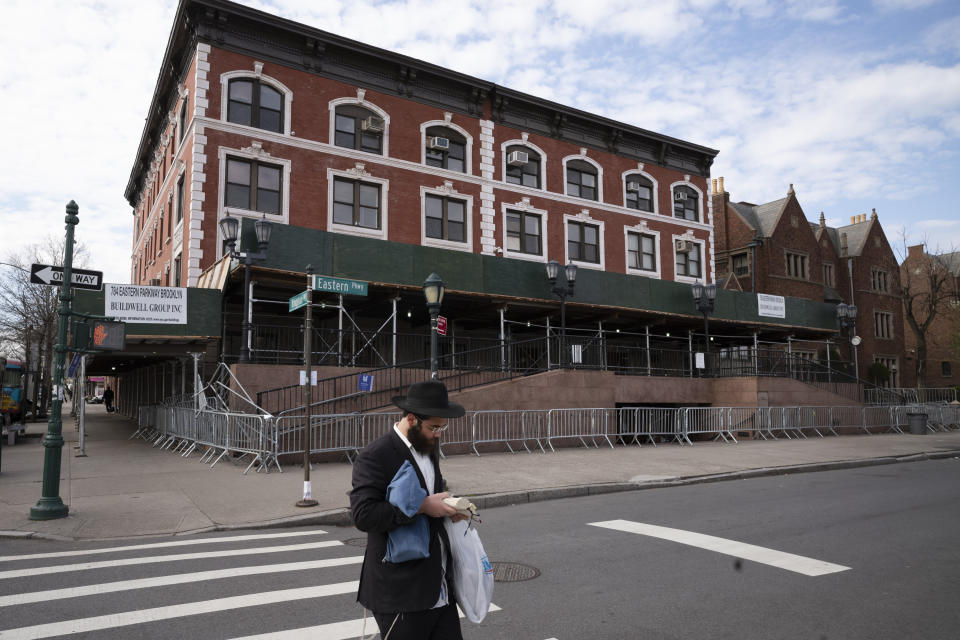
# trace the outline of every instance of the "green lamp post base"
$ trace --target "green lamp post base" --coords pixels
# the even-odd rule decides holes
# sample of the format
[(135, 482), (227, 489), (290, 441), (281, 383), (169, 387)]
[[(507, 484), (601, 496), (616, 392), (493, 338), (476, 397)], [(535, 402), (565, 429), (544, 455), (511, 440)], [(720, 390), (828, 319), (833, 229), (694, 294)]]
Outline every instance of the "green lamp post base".
[(31, 507), (29, 518), (32, 520), (51, 520), (66, 517), (69, 511), (69, 507), (63, 503), (61, 497), (58, 496), (54, 497), (42, 497), (35, 506)]

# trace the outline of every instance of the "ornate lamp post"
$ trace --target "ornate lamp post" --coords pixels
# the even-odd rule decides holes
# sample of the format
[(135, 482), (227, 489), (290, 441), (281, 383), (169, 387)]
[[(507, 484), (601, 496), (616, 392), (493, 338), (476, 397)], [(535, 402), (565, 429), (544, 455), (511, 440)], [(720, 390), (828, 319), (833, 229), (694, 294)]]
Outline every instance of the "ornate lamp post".
[(437, 320), (445, 289), (445, 284), (439, 276), (435, 273), (431, 273), (422, 286), (424, 295), (431, 320), (430, 337), (430, 345), (431, 379), (436, 380), (438, 376), (437, 335)]
[(705, 285), (697, 281), (692, 286), (692, 294), (697, 310), (703, 314), (705, 330), (705, 353), (708, 361), (710, 352), (709, 344), (710, 340), (709, 331), (709, 314), (714, 311), (717, 292), (716, 284), (712, 283)]
[(859, 337), (855, 335), (855, 327), (857, 315), (857, 308), (855, 304), (848, 305), (844, 303), (837, 304), (836, 312), (840, 328), (842, 334), (849, 337), (851, 348), (851, 353), (855, 366), (855, 376), (859, 380), (858, 354), (856, 348), (861, 341)]
[(566, 298), (573, 295), (577, 271), (577, 266), (572, 263), (568, 263), (564, 269), (565, 283), (562, 285), (556, 283), (560, 272), (560, 264), (555, 260), (550, 260), (546, 265), (547, 278), (551, 286), (551, 292), (559, 297), (561, 301), (561, 332), (560, 365), (564, 368), (566, 361), (566, 333), (565, 306)]
[(272, 231), (272, 223), (263, 217), (255, 222), (255, 230), (257, 238), (259, 251), (256, 253), (235, 251), (240, 229), (240, 219), (228, 215), (220, 220), (219, 226), (224, 239), (227, 244), (230, 257), (241, 260), (244, 267), (244, 279), (242, 335), (240, 362), (245, 363), (250, 362), (250, 350), (249, 293), (251, 264), (255, 261), (261, 261), (266, 259)]

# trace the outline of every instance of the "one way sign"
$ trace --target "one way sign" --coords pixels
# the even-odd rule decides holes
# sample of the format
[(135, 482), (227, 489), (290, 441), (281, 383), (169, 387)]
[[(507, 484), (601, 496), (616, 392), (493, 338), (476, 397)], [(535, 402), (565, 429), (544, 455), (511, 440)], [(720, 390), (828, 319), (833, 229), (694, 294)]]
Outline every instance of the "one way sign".
[[(58, 286), (62, 285), (63, 275), (63, 267), (40, 264), (31, 264), (31, 283)], [(103, 282), (103, 272), (73, 268), (71, 276), (72, 286), (80, 289), (101, 290)]]

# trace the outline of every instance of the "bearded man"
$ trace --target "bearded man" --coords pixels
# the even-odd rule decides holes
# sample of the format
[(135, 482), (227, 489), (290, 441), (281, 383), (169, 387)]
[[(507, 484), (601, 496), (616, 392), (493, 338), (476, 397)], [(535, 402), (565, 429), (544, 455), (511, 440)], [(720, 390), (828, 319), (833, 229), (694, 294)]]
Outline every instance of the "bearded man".
[[(463, 416), (466, 412), (461, 405), (449, 401), (447, 389), (441, 381), (432, 380), (411, 385), (406, 396), (393, 397), (393, 402), (403, 410), (403, 417), (390, 431), (363, 449), (354, 463), (350, 499), (353, 519), (356, 527), (368, 535), (357, 600), (367, 609), (372, 611), (382, 637), (391, 640), (462, 640), (451, 571), (452, 566), (443, 518), (448, 517), (455, 521), (466, 518), (442, 501), (448, 497), (439, 467), (439, 441), (449, 419)], [(414, 522), (418, 518), (426, 518), (429, 526), (429, 556), (399, 563), (386, 560), (389, 532)], [(409, 516), (388, 500), (387, 489), (406, 461), (410, 462), (426, 495), (416, 513)]]

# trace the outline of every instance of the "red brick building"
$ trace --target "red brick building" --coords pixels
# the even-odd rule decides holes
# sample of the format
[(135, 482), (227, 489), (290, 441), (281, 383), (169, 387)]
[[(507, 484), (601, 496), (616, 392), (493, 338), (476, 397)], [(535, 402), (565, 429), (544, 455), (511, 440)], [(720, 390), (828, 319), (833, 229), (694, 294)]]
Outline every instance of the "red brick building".
[(904, 287), (909, 291), (913, 300), (915, 319), (921, 324), (927, 320), (929, 313), (927, 297), (930, 293), (930, 276), (942, 282), (941, 296), (936, 305), (936, 315), (926, 331), (926, 374), (923, 380), (919, 380), (918, 371), (919, 363), (917, 338), (904, 313), (903, 333), (905, 338), (906, 362), (903, 373), (904, 385), (913, 387), (922, 381), (922, 386), (936, 388), (960, 386), (960, 252), (932, 255), (925, 252), (923, 245), (908, 246), (908, 255), (900, 267), (900, 277)]
[[(878, 361), (891, 373), (884, 386), (900, 386), (904, 360), (903, 316), (900, 300), (898, 263), (875, 212), (851, 217), (851, 224), (836, 228), (828, 227), (822, 212), (818, 223), (809, 223), (791, 184), (785, 198), (758, 205), (747, 202), (732, 202), (721, 177), (715, 181), (713, 209), (715, 213), (717, 278), (726, 287), (759, 293), (857, 305), (856, 329), (861, 341), (858, 351), (860, 377), (868, 379), (870, 365)], [(799, 351), (824, 356), (824, 346), (798, 344)], [(844, 359), (852, 356), (847, 340), (840, 337), (839, 352)]]

